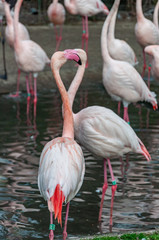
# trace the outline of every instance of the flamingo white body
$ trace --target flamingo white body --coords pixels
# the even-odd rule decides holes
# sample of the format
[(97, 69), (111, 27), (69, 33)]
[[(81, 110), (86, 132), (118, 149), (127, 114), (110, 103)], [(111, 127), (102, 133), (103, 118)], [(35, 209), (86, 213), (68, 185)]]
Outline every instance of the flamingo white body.
[(155, 6), (154, 11), (153, 18), (153, 22), (157, 28), (159, 28), (158, 23), (158, 18), (159, 4), (159, 0), (158, 0)]
[[(82, 17), (82, 24), (83, 28), (82, 37), (82, 49), (86, 48), (85, 49), (87, 56), (88, 56), (88, 41), (89, 37), (88, 22), (88, 17), (95, 15), (102, 12), (107, 15), (108, 15), (109, 11), (106, 5), (100, 0), (64, 0), (64, 3), (67, 10), (70, 14), (77, 15), (81, 15)], [(88, 67), (88, 57), (87, 59), (86, 67)]]
[[(51, 214), (51, 223), (52, 221), (52, 213), (54, 213), (60, 223), (62, 223), (61, 216), (62, 209), (62, 205), (64, 201), (69, 204), (68, 202), (74, 197), (79, 190), (82, 184), (84, 176), (85, 168), (84, 158), (82, 150), (80, 146), (75, 142), (74, 137), (74, 131), (72, 111), (70, 105), (68, 95), (62, 82), (59, 72), (59, 70), (64, 63), (69, 59), (75, 60), (79, 58), (76, 54), (65, 51), (66, 52), (56, 52), (52, 57), (51, 62), (51, 66), (54, 76), (55, 80), (60, 92), (63, 103), (63, 113), (64, 120), (62, 137), (56, 138), (46, 144), (43, 150), (40, 158), (40, 162), (38, 178), (38, 185), (41, 193), (44, 198), (48, 203), (48, 207)], [(65, 223), (64, 230), (64, 238), (65, 240), (67, 235), (66, 228), (68, 212), (68, 207), (67, 210)], [(53, 239), (53, 232), (50, 232), (50, 239)]]
[[(143, 66), (142, 77), (144, 77), (144, 75), (146, 67), (146, 56), (144, 50), (145, 47), (149, 45), (158, 45), (159, 43), (159, 31), (156, 25), (150, 20), (145, 18), (143, 13), (142, 6), (142, 0), (136, 0), (136, 13), (137, 21), (135, 27), (135, 34), (137, 42), (139, 43), (143, 51)], [(151, 68), (149, 66), (148, 71), (148, 85), (150, 88), (150, 72)]]
[[(7, 25), (5, 29), (5, 35), (7, 42), (10, 46), (10, 47), (14, 48), (14, 29), (13, 18), (11, 14), (10, 7), (10, 6), (5, 0), (4, 5), (5, 9), (5, 13), (7, 24)], [(29, 33), (27, 29), (22, 23), (18, 22), (18, 33), (19, 33), (18, 37), (22, 40), (29, 40), (30, 38)]]
[[(121, 118), (111, 110), (107, 108), (98, 106), (93, 106), (83, 109), (77, 113), (73, 113), (74, 125), (75, 137), (81, 145), (93, 154), (104, 159), (107, 159), (113, 183), (115, 181), (109, 158), (121, 157), (125, 154), (132, 152), (142, 154), (146, 157), (147, 160), (150, 160), (151, 158), (145, 147), (132, 128)], [(77, 91), (82, 80), (84, 74), (86, 61), (86, 53), (80, 49), (76, 49), (77, 53), (81, 60), (82, 65), (78, 67), (77, 72), (69, 88), (68, 93), (70, 101), (71, 106), (73, 106), (74, 99)], [(101, 204), (103, 204), (104, 196), (107, 186), (107, 177), (105, 178), (105, 182)], [(112, 186), (112, 200), (114, 197), (116, 188), (116, 184)], [(110, 217), (110, 225), (112, 225), (112, 217)], [(106, 175), (106, 169), (104, 169), (104, 174)], [(113, 206), (113, 201), (112, 202), (112, 208)], [(101, 212), (100, 217), (101, 219)]]
[(127, 113), (129, 103), (135, 103), (139, 101), (146, 101), (151, 103), (154, 109), (157, 109), (157, 103), (154, 92), (150, 92), (150, 91), (140, 75), (134, 67), (130, 64), (126, 62), (113, 59), (110, 55), (108, 51), (107, 42), (107, 37), (108, 27), (112, 16), (117, 6), (118, 8), (119, 2), (121, 0), (115, 0), (114, 4), (111, 10), (111, 11), (105, 21), (102, 29), (101, 38), (101, 49), (103, 60), (103, 84), (108, 93), (114, 100), (118, 101), (122, 101), (124, 106), (124, 119), (129, 122), (128, 111)]
[[(52, 22), (54, 24), (54, 28), (56, 36), (56, 50), (54, 51), (57, 51), (60, 45), (60, 43), (62, 39), (62, 28), (65, 21), (65, 16), (66, 14), (64, 6), (60, 3), (58, 3), (58, 0), (53, 0), (53, 1), (49, 6), (47, 11), (48, 17), (51, 23)], [(56, 27), (57, 26), (61, 27), (60, 28), (60, 33), (58, 34)]]
[(149, 54), (152, 58), (151, 59), (151, 72), (155, 80), (159, 81), (159, 45), (150, 45), (148, 46), (144, 49), (145, 53)]
[(126, 41), (115, 38), (115, 25), (117, 14), (118, 8), (117, 8), (114, 13), (114, 14), (111, 19), (109, 26), (108, 34), (107, 36), (108, 46), (108, 50), (111, 57), (116, 60), (125, 61), (129, 63), (133, 66), (134, 66), (138, 63), (137, 60), (134, 50), (131, 47)]

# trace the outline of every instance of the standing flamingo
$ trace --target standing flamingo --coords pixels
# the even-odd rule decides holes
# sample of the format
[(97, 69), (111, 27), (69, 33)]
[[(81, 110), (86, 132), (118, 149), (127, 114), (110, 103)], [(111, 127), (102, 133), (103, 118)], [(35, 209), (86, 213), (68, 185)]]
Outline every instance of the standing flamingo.
[(63, 239), (66, 239), (67, 235), (66, 229), (67, 225), (67, 221), (69, 208), (69, 204), (70, 200), (72, 200), (79, 190), (83, 182), (85, 169), (84, 156), (81, 147), (75, 142), (74, 137), (74, 131), (72, 111), (70, 105), (68, 95), (62, 82), (59, 72), (59, 70), (64, 63), (68, 60), (74, 60), (80, 64), (79, 57), (73, 51), (69, 52), (65, 51), (66, 52), (58, 52), (54, 53), (51, 59), (51, 66), (54, 77), (57, 85), (60, 92), (63, 103), (63, 114), (64, 120), (62, 137), (56, 138), (46, 144), (43, 150), (40, 158), (40, 162), (38, 178), (38, 185), (41, 193), (45, 200), (47, 200), (50, 213), (50, 218), (51, 222), (50, 227), (50, 240), (52, 240), (54, 236), (53, 231), (55, 227), (53, 223), (52, 216), (53, 212), (61, 225), (62, 223), (61, 216), (62, 210), (62, 206), (63, 202), (67, 203), (67, 206), (65, 222), (63, 234)]
[(158, 0), (155, 6), (154, 11), (153, 18), (153, 22), (156, 26), (159, 30), (158, 22), (158, 18), (159, 4), (159, 0)]
[[(76, 15), (78, 14), (82, 16), (83, 33), (82, 34), (82, 49), (84, 49), (84, 45), (85, 45), (85, 49), (88, 57), (88, 40), (89, 36), (88, 25), (88, 18), (89, 16), (93, 16), (101, 12), (102, 12), (107, 15), (108, 15), (109, 11), (106, 5), (100, 0), (73, 0), (75, 1), (69, 0), (64, 0), (64, 4), (67, 10), (70, 14)], [(87, 59), (86, 67), (88, 67), (88, 61)]]
[[(49, 6), (47, 11), (48, 17), (51, 23), (52, 22), (54, 24), (54, 28), (56, 37), (56, 47), (55, 51), (57, 51), (59, 48), (62, 38), (62, 32), (63, 26), (65, 19), (65, 9), (61, 3), (58, 3), (58, 0), (53, 0), (53, 1)], [(56, 26), (57, 25), (61, 26), (60, 27), (60, 32), (59, 35), (56, 27)]]
[[(149, 45), (158, 45), (159, 43), (159, 30), (151, 20), (145, 18), (143, 13), (142, 6), (142, 0), (136, 0), (136, 12), (137, 22), (135, 26), (135, 33), (138, 44), (139, 43), (143, 50), (143, 59), (144, 61), (143, 66), (142, 77), (144, 77), (144, 75), (146, 67), (146, 56), (144, 50), (145, 47)], [(149, 65), (148, 72), (148, 85), (150, 88), (150, 72), (151, 68)]]
[[(14, 49), (14, 29), (13, 18), (11, 14), (10, 8), (10, 4), (9, 4), (4, 0), (3, 0), (4, 4), (5, 11), (5, 15), (7, 23), (7, 25), (5, 29), (5, 34), (6, 40), (10, 47)], [(18, 26), (19, 34), (19, 38), (22, 40), (29, 40), (30, 38), (28, 31), (25, 26), (21, 23), (19, 21)], [(18, 69), (17, 86), (16, 94), (11, 96), (18, 97), (19, 95), (19, 87), (20, 73), (20, 69)]]
[(118, 39), (115, 38), (115, 25), (118, 8), (116, 8), (110, 22), (109, 26), (108, 35), (107, 34), (108, 40), (108, 50), (111, 57), (116, 60), (124, 61), (128, 62), (133, 66), (134, 66), (138, 63), (137, 60), (134, 50), (131, 47), (126, 41)]
[(150, 45), (146, 47), (145, 47), (144, 51), (152, 57), (151, 66), (151, 71), (152, 75), (155, 79), (155, 80), (159, 81), (159, 45)]
[(6, 65), (5, 50), (5, 40), (3, 26), (3, 17), (5, 16), (4, 5), (3, 1), (1, 0), (0, 1), (0, 35), (2, 46), (3, 61), (4, 73), (3, 75), (0, 75), (1, 80), (2, 79), (7, 80), (7, 72)]
[[(143, 143), (141, 141), (137, 136), (132, 128), (121, 118), (111, 110), (107, 108), (98, 106), (92, 106), (83, 109), (77, 113), (73, 113), (74, 125), (75, 137), (79, 142), (83, 146), (89, 151), (93, 154), (104, 159), (104, 180), (102, 196), (100, 211), (99, 216), (99, 222), (101, 219), (102, 209), (104, 198), (105, 193), (108, 186), (107, 177), (107, 171), (106, 166), (108, 162), (108, 164), (111, 176), (112, 182), (112, 195), (111, 202), (110, 225), (110, 229), (112, 226), (112, 214), (114, 197), (117, 186), (111, 165), (110, 158), (115, 158), (120, 157), (127, 153), (132, 152), (136, 153), (143, 154), (149, 162), (151, 158)], [(82, 64), (78, 68), (77, 72), (69, 88), (68, 93), (70, 101), (71, 107), (72, 107), (76, 93), (82, 80), (84, 74), (86, 61), (86, 53), (81, 49), (77, 49), (73, 50), (64, 50), (71, 54), (72, 51), (79, 56)]]
[[(14, 43), (15, 59), (19, 69), (27, 74), (29, 73), (33, 73), (34, 83), (34, 116), (36, 116), (36, 112), (37, 94), (36, 80), (39, 72), (43, 70), (46, 64), (50, 64), (50, 60), (43, 49), (36, 43), (34, 41), (30, 40), (23, 40), (19, 38), (19, 30), (18, 26), (19, 14), (20, 8), (23, 1), (24, 0), (18, 0), (15, 6), (14, 21), (14, 34), (15, 32), (14, 39)], [(26, 75), (26, 79), (27, 91), (28, 96), (27, 100), (30, 101), (30, 92), (28, 79), (28, 75)]]
[(126, 62), (113, 59), (110, 55), (108, 51), (107, 41), (107, 37), (108, 27), (112, 16), (113, 16), (115, 10), (119, 5), (119, 1), (121, 0), (115, 0), (115, 1), (111, 10), (103, 25), (101, 36), (101, 51), (103, 59), (103, 84), (108, 93), (111, 97), (117, 101), (122, 101), (124, 108), (124, 120), (128, 122), (129, 122), (128, 110), (128, 106), (131, 102), (135, 103), (139, 101), (146, 101), (151, 103), (154, 109), (157, 109), (157, 102), (155, 98), (155, 94), (149, 90), (147, 86), (140, 75), (137, 71), (133, 66)]

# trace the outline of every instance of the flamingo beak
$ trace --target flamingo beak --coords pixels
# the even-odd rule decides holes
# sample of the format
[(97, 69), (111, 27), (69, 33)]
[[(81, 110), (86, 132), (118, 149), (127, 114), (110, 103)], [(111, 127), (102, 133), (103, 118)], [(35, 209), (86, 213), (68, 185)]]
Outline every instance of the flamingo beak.
[(76, 62), (77, 64), (82, 65), (81, 59), (80, 59), (79, 55), (78, 55), (76, 50), (70, 49), (68, 49), (64, 51), (64, 54), (67, 60), (72, 60)]

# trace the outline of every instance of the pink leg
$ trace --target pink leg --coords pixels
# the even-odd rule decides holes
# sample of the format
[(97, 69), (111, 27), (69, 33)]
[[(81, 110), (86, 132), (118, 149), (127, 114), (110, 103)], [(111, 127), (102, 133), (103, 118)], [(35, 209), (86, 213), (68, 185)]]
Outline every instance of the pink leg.
[(86, 52), (87, 56), (86, 69), (88, 66), (88, 40), (89, 36), (88, 25), (88, 16), (86, 16), (85, 19), (86, 33)]
[(143, 48), (143, 70), (141, 75), (143, 79), (144, 77), (146, 66), (146, 54), (145, 53)]
[(54, 213), (50, 212), (50, 224), (49, 228), (50, 232), (49, 236), (49, 240), (53, 240), (54, 239), (54, 235), (55, 225), (53, 223), (53, 214)]
[(107, 161), (108, 160), (104, 159), (104, 182), (102, 192), (102, 197), (100, 207), (99, 216), (98, 220), (101, 221), (101, 217), (102, 213), (103, 205), (105, 193), (108, 187), (107, 178), (107, 168), (106, 163), (107, 165)]
[(82, 27), (83, 25), (82, 34), (82, 47), (80, 48), (84, 49), (85, 41), (86, 32), (85, 23), (85, 17), (82, 17)]
[(123, 118), (129, 125), (130, 123), (128, 113), (128, 107), (124, 107), (124, 114)]
[(60, 28), (60, 35), (59, 37), (58, 32), (56, 26), (54, 26), (54, 29), (56, 37), (56, 47), (55, 51), (58, 51), (58, 49), (60, 45), (60, 43), (62, 39), (62, 25)]
[(117, 186), (114, 176), (112, 168), (110, 161), (110, 159), (107, 159), (108, 164), (111, 176), (112, 182), (112, 193), (111, 202), (110, 217), (110, 231), (112, 230), (113, 220), (112, 222), (113, 208), (114, 200), (115, 192), (117, 188)]
[(29, 113), (30, 99), (30, 94), (29, 83), (28, 76), (26, 76), (26, 82), (27, 96), (27, 118), (29, 117)]
[(69, 209), (69, 203), (67, 203), (66, 212), (65, 221), (63, 235), (63, 240), (66, 240), (67, 236), (67, 224)]
[(36, 118), (36, 112), (37, 98), (37, 84), (36, 83), (37, 77), (34, 76), (34, 118)]
[(118, 115), (120, 115), (121, 102), (119, 100), (118, 105)]
[(30, 91), (31, 95), (35, 95), (34, 94), (32, 83), (32, 73), (29, 73), (29, 81)]
[(21, 71), (22, 70), (18, 69), (18, 73), (17, 82), (17, 87), (16, 94), (11, 95), (11, 97), (19, 97), (19, 87), (20, 83), (19, 85), (20, 81), (20, 77)]

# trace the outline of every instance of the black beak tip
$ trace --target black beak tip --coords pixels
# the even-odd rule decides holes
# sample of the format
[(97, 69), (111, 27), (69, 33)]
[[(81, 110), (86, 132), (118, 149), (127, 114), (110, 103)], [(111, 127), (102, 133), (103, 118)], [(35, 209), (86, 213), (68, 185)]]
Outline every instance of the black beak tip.
[(81, 59), (79, 59), (78, 64), (81, 65), (82, 65)]

